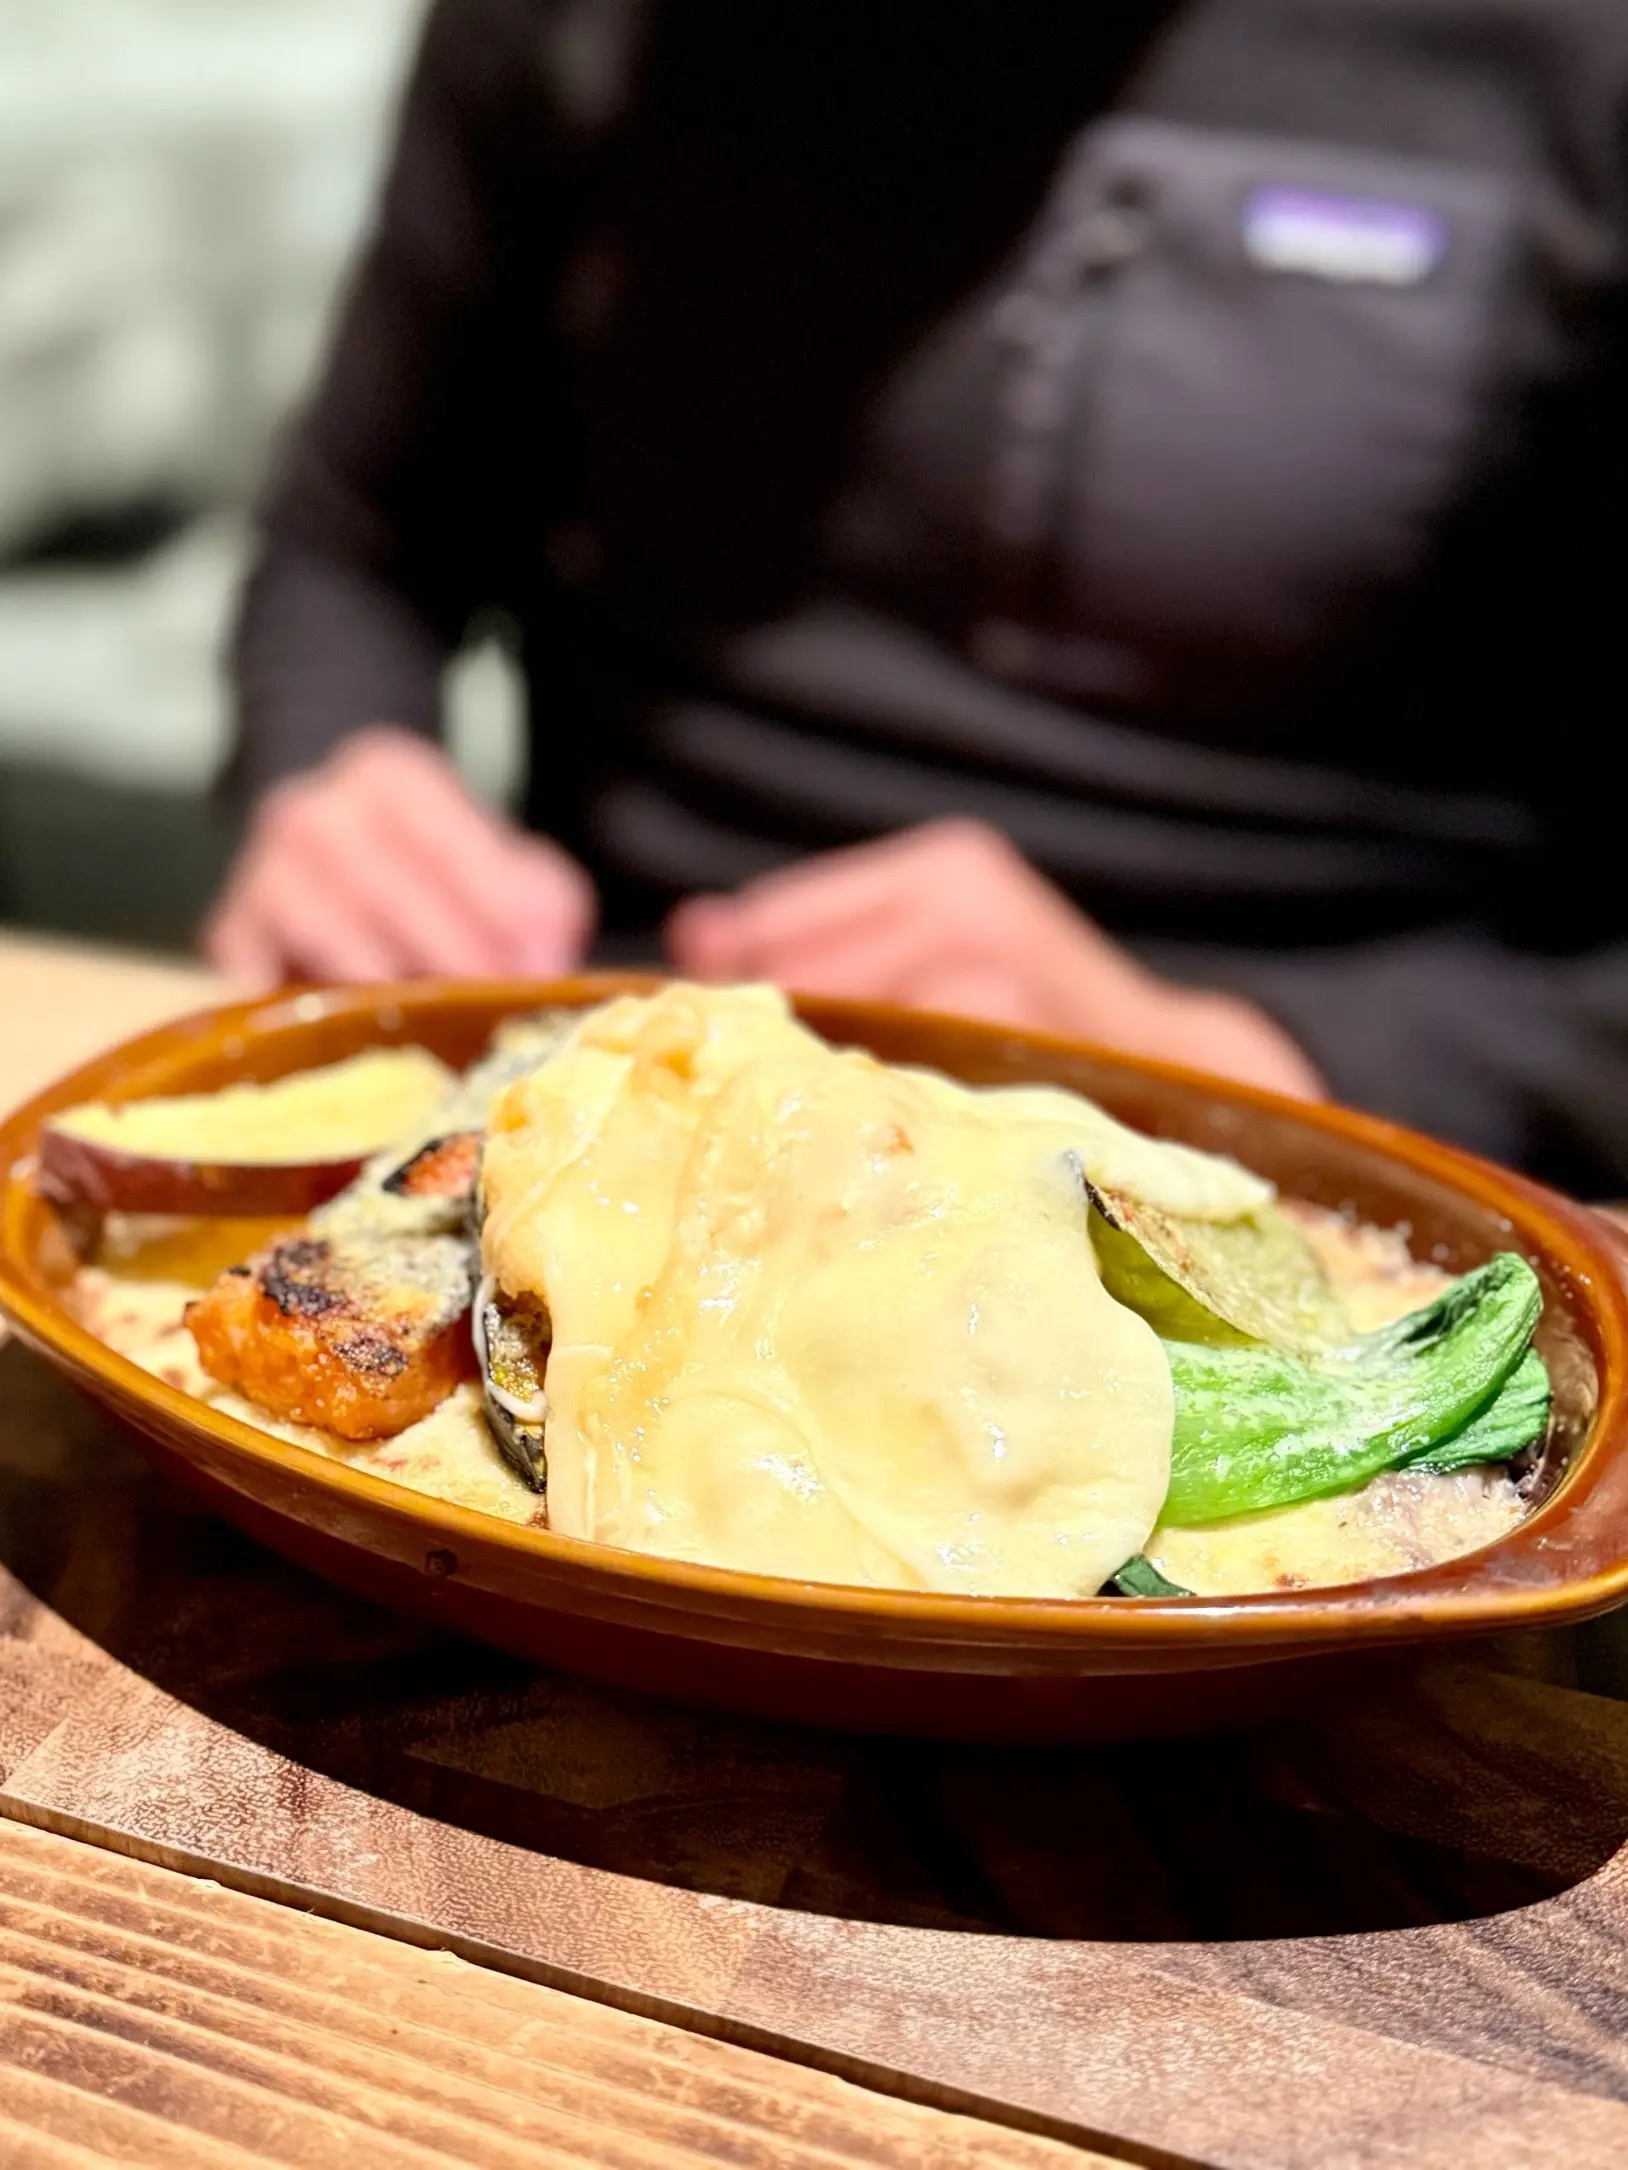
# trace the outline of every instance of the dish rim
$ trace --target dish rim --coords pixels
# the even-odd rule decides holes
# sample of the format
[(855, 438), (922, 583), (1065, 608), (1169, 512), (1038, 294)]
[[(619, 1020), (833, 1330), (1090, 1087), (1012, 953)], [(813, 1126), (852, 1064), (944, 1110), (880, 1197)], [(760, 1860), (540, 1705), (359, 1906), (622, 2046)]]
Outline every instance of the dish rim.
[[(603, 973), (553, 980), (415, 981), (372, 987), (299, 987), (200, 1009), (116, 1044), (42, 1088), (0, 1121), (0, 1313), (25, 1343), (142, 1429), (138, 1410), (261, 1470), (417, 1527), (430, 1551), (452, 1539), (462, 1550), (532, 1563), (542, 1605), (551, 1571), (580, 1588), (608, 1589), (643, 1610), (667, 1597), (692, 1618), (771, 1621), (814, 1616), (831, 1632), (881, 1626), (912, 1641), (1056, 1649), (1060, 1646), (1282, 1652), (1366, 1639), (1402, 1640), (1582, 1619), (1628, 1597), (1628, 1516), (1611, 1555), (1585, 1574), (1542, 1564), (1559, 1528), (1587, 1514), (1603, 1478), (1628, 1449), (1628, 1244), (1604, 1217), (1485, 1160), (1378, 1117), (1211, 1077), (1184, 1065), (1123, 1055), (1087, 1041), (884, 1004), (789, 996), (806, 1020), (950, 1031), (964, 1043), (1017, 1043), (1041, 1059), (1088, 1061), (1298, 1123), (1370, 1150), (1491, 1210), (1566, 1283), (1591, 1326), (1599, 1393), (1592, 1421), (1558, 1485), (1508, 1534), (1468, 1554), (1390, 1578), (1225, 1597), (1041, 1599), (827, 1583), (688, 1562), (502, 1521), (276, 1437), (165, 1382), (100, 1342), (59, 1302), (36, 1258), (38, 1217), (51, 1211), (32, 1184), (36, 1136), (54, 1111), (104, 1095), (121, 1100), (164, 1089), (163, 1075), (326, 1019), (365, 1013), (398, 1044), (416, 1014), (490, 1005), (493, 1019), (546, 1006), (577, 1007), (662, 984), (663, 974)], [(216, 1454), (210, 1473), (231, 1483)]]

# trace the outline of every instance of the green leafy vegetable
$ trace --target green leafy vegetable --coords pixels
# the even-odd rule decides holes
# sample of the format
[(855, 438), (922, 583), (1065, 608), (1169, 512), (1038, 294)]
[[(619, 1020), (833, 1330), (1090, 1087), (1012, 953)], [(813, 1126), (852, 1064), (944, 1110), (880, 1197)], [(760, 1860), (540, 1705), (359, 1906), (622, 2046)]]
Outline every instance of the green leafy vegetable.
[(1446, 1473), (1468, 1467), (1505, 1462), (1542, 1440), (1548, 1428), (1551, 1399), (1550, 1379), (1537, 1351), (1529, 1349), (1492, 1401), (1459, 1432), (1413, 1459), (1407, 1467)]
[(1182, 1586), (1168, 1580), (1144, 1555), (1138, 1554), (1129, 1559), (1105, 1586), (1104, 1594), (1144, 1597), (1183, 1597), (1195, 1594)]
[(1171, 1481), (1161, 1521), (1169, 1525), (1202, 1524), (1352, 1489), (1382, 1470), (1398, 1467), (1458, 1438), (1488, 1406), (1525, 1356), (1542, 1303), (1536, 1277), (1518, 1255), (1500, 1254), (1409, 1316), (1311, 1363), (1270, 1347), (1166, 1343), (1176, 1401)]
[(1218, 1345), (1257, 1342), (1311, 1356), (1349, 1341), (1352, 1326), (1311, 1245), (1289, 1217), (1270, 1202), (1225, 1223), (1183, 1218), (1088, 1181), (1091, 1240), (1107, 1292), (1143, 1317), (1167, 1340)]

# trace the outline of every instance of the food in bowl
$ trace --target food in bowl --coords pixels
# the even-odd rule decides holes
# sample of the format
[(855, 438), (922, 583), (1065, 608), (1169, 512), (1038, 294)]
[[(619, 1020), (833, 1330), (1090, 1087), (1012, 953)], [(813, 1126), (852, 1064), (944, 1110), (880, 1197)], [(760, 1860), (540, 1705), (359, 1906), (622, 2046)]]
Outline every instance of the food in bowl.
[(420, 1047), (375, 1050), (265, 1085), (242, 1083), (214, 1093), (142, 1100), (115, 1106), (92, 1104), (63, 1111), (48, 1122), (41, 1141), (38, 1179), (41, 1190), (65, 1215), (95, 1217), (110, 1210), (175, 1214), (301, 1214), (345, 1188), (372, 1155), (415, 1126), (444, 1101), (456, 1081), (443, 1063)]
[(1236, 1162), (1138, 1135), (1076, 1095), (1043, 1086), (981, 1089), (825, 1044), (771, 990), (675, 987), (501, 1028), (490, 1054), (338, 1195), (294, 1228), (264, 1228), (214, 1281), (186, 1264), (187, 1229), (114, 1219), (75, 1287), (81, 1317), (106, 1339), (218, 1405), (423, 1490), (564, 1533), (685, 1559), (829, 1581), (1007, 1595), (1200, 1594), (1367, 1579), (1479, 1548), (1521, 1519), (1525, 1472), (1548, 1425), (1548, 1382), (1530, 1344), (1540, 1299), (1531, 1269), (1508, 1253), (1454, 1282), (1408, 1260), (1398, 1239), (1294, 1208)]

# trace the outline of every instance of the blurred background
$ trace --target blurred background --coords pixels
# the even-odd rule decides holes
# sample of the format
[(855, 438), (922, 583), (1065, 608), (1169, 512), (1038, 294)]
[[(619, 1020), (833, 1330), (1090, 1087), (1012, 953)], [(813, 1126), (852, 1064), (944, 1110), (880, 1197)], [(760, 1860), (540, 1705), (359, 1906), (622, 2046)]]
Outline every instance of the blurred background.
[[(385, 129), (422, 3), (418, 0), (0, 0), (0, 922), (182, 949), (231, 851), (230, 823), (210, 795), (226, 752), (228, 716), (219, 655), (247, 545), (246, 512), (277, 427), (311, 371), (376, 178)], [(502, 798), (512, 777), (516, 714), (509, 668), (495, 647), (461, 662), (448, 693), (454, 751), (485, 794)]]

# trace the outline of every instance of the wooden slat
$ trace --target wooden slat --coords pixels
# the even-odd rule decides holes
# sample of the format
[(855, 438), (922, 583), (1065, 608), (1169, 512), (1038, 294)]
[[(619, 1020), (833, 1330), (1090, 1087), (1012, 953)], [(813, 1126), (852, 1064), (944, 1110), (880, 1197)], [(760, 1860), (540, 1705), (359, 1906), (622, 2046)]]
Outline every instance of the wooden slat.
[(11, 2170), (103, 2170), (107, 2157), (102, 2153), (24, 2126), (0, 2108), (0, 2160)]
[[(1601, 1890), (1593, 1924), (1534, 1908), (1515, 1920), (1516, 1945), (1465, 1927), (1299, 1947), (1324, 1991), (1297, 2009), (1293, 1943), (1263, 1995), (1241, 1987), (1262, 1949), (1051, 1943), (829, 1920), (638, 1884), (440, 1825), (281, 1760), (138, 1681), (119, 1680), (63, 1724), (12, 1780), (65, 1824), (195, 1861), (206, 1829), (221, 1873), (494, 1956), (661, 2010), (717, 2019), (765, 2044), (928, 2099), (1031, 2120), (1113, 2150), (1253, 2170), (1350, 2170), (1404, 2160), (1420, 2170), (1458, 2170), (1464, 2161), (1573, 2170), (1628, 2160), (1628, 2115), (1611, 2070), (1617, 1902)], [(1398, 1988), (1397, 2013), (1434, 2005), (1439, 2025), (1474, 2047), (1462, 2057), (1416, 2047), (1385, 2001)], [(76, 1874), (121, 1888), (128, 1864), (91, 1853)], [(172, 1938), (209, 1952), (215, 1931), (208, 1916)], [(142, 1936), (141, 1919), (121, 1910), (110, 1926)], [(1352, 2018), (1338, 2017), (1342, 1966)], [(578, 2006), (604, 2026), (623, 2017)]]
[(223, 2166), (267, 2163), (326, 2170), (354, 2149), (372, 2170), (417, 2170), (453, 2162), (493, 2170), (693, 2170), (728, 2163), (786, 2170), (1034, 2170), (1108, 2160), (1048, 2141), (862, 2092), (844, 2081), (407, 1946), (0, 1821), (0, 2103), (0, 2161), (84, 2165)]

